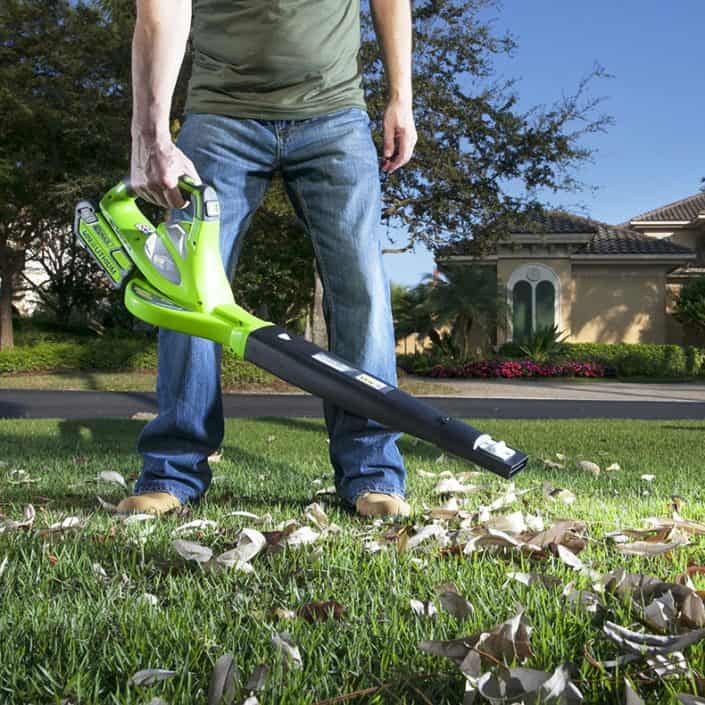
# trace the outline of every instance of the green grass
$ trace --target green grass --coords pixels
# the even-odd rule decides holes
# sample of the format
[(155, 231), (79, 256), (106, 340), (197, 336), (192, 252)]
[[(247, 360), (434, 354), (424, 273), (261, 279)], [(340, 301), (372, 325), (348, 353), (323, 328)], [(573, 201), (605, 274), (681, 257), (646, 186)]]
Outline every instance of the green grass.
[[(140, 527), (127, 527), (97, 506), (96, 494), (116, 503), (125, 493), (119, 486), (85, 483), (102, 470), (117, 470), (133, 480), (140, 468), (134, 445), (142, 422), (99, 420), (97, 421), (0, 421), (0, 510), (9, 518), (20, 518), (25, 503), (33, 502), (38, 513), (33, 530), (0, 534), (0, 563), (6, 555), (9, 563), (0, 579), (0, 703), (146, 704), (157, 695), (172, 705), (204, 705), (213, 663), (226, 651), (233, 654), (244, 679), (263, 661), (273, 667), (259, 699), (262, 705), (308, 704), (386, 682), (389, 687), (345, 703), (461, 703), (464, 681), (452, 662), (422, 653), (417, 646), (422, 639), (447, 639), (491, 628), (515, 614), (515, 604), (521, 602), (532, 625), (533, 656), (526, 666), (548, 670), (570, 659), (578, 666), (586, 704), (622, 703), (623, 670), (613, 680), (592, 668), (583, 658), (583, 645), (592, 638), (599, 659), (616, 655), (586, 614), (568, 609), (560, 593), (514, 583), (502, 588), (508, 571), (543, 571), (588, 587), (590, 582), (553, 558), (540, 563), (521, 556), (484, 553), (464, 558), (440, 557), (437, 548), (398, 554), (393, 547), (374, 555), (363, 549), (363, 530), (383, 532), (345, 510), (333, 497), (318, 498), (342, 532), (316, 544), (254, 557), (255, 575), (230, 572), (212, 574), (180, 559), (171, 546), (173, 528), (198, 517), (216, 520), (220, 531), (193, 538), (219, 552), (233, 545), (238, 528), (254, 525), (226, 514), (237, 509), (273, 514), (274, 522), (299, 518), (319, 487), (333, 484), (322, 423), (310, 420), (228, 420), (223, 461), (212, 468), (218, 477), (205, 500), (186, 516), (156, 520), (154, 531), (140, 541)], [(683, 517), (705, 521), (703, 474), (705, 421), (493, 421), (483, 420), (477, 425), (532, 454), (531, 464), (516, 480), (517, 489), (535, 488), (503, 513), (519, 510), (541, 514), (548, 525), (558, 517), (585, 519), (592, 540), (580, 557), (602, 573), (620, 566), (672, 580), (690, 561), (705, 562), (705, 539), (697, 539), (668, 558), (624, 558), (602, 540), (603, 533), (618, 527), (640, 526), (647, 516), (666, 516), (671, 494), (684, 498)], [(418, 470), (463, 472), (469, 465), (452, 460), (436, 461), (438, 450), (403, 437), (401, 444), (408, 464), (408, 494), (416, 520), (422, 520), (423, 507), (439, 505), (432, 492), (436, 480), (420, 476)], [(434, 585), (452, 580), (475, 606), (475, 614), (462, 623), (441, 610), (435, 622), (414, 616), (408, 599), (432, 599)], [(337, 600), (348, 608), (343, 621), (283, 621), (269, 614), (274, 606), (295, 609), (309, 600)], [(301, 649), (303, 668), (285, 674), (270, 639), (273, 632), (287, 629)], [(178, 676), (147, 689), (126, 685), (135, 671), (148, 668), (176, 669)], [(640, 689), (648, 703), (677, 703), (671, 693), (688, 690), (687, 682)], [(42, 537), (39, 530), (72, 514), (88, 520), (84, 530)], [(543, 480), (576, 492), (577, 500), (572, 506), (548, 502), (540, 491)], [(477, 480), (488, 485), (485, 494), (471, 495), (468, 509), (499, 495), (507, 484), (489, 474)], [(617, 461), (623, 470), (596, 478), (577, 469), (575, 461), (585, 458), (605, 466)], [(637, 621), (627, 604), (608, 597), (616, 621), (627, 626)], [(539, 458), (566, 453), (572, 460), (565, 470), (545, 470)], [(694, 670), (705, 671), (703, 642), (685, 651)], [(23, 468), (37, 483), (9, 484), (11, 469)], [(137, 601), (146, 592), (158, 596), (156, 608)], [(102, 580), (91, 568), (97, 562), (109, 576)], [(643, 472), (657, 475), (650, 485), (639, 479)]]

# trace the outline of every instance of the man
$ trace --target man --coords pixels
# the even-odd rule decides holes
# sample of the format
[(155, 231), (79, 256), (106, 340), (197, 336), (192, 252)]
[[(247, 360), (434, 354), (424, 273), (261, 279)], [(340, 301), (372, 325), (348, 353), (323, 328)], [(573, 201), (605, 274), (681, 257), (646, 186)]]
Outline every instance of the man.
[[(132, 53), (133, 96), (131, 184), (139, 196), (171, 210), (188, 207), (176, 185), (179, 175), (187, 174), (216, 188), (221, 206), (221, 253), (226, 271), (232, 277), (244, 235), (275, 170), (280, 170), (291, 203), (312, 239), (324, 290), (324, 309), (332, 351), (390, 383), (397, 384), (388, 278), (383, 267), (378, 225), (381, 210), (379, 160), (372, 137), (361, 81), (359, 0), (195, 0), (193, 32), (194, 60), (184, 123), (175, 145), (169, 135), (169, 110), (191, 25), (191, 0), (138, 0)], [(163, 513), (201, 498), (212, 480), (207, 457), (222, 444), (224, 429), (220, 379), (221, 347), (213, 342), (160, 328), (157, 390), (160, 414), (145, 427), (137, 443), (144, 463), (133, 494), (120, 504), (120, 510)], [(394, 433), (327, 402), (324, 407), (336, 488), (343, 501), (364, 516), (410, 513), (404, 497), (406, 473)], [(409, 0), (371, 0), (373, 23), (381, 46), (388, 84), (388, 101), (384, 114), (383, 173), (391, 173), (409, 161), (417, 138), (412, 113), (411, 64), (411, 14)]]

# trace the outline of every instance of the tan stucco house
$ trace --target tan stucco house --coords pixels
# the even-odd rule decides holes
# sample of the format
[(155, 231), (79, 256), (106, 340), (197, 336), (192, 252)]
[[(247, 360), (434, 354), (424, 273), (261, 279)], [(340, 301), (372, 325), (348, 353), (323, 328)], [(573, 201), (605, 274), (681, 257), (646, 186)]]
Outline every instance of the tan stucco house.
[[(568, 334), (566, 342), (705, 344), (704, 338), (685, 330), (672, 316), (673, 302), (683, 284), (692, 278), (705, 275), (705, 192), (694, 195), (639, 215), (620, 225), (610, 225), (562, 211), (546, 213), (534, 232), (511, 232), (484, 256), (473, 255), (472, 240), (439, 248), (435, 253), (437, 262), (464, 262), (471, 266), (493, 267), (511, 309), (505, 330), (498, 329), (489, 341), (497, 345), (515, 339), (539, 326), (555, 324)], [(487, 342), (482, 330), (478, 330), (478, 347)]]

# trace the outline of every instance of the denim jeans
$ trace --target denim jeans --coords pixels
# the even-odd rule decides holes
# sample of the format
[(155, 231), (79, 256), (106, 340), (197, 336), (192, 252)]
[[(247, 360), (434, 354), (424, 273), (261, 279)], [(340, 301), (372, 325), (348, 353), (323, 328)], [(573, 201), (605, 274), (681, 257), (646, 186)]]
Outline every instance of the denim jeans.
[[(324, 292), (324, 309), (331, 351), (389, 383), (396, 385), (395, 347), (388, 278), (383, 265), (379, 227), (381, 208), (379, 163), (366, 110), (354, 107), (306, 119), (259, 120), (200, 113), (188, 113), (176, 144), (192, 160), (202, 180), (215, 188), (221, 204), (221, 256), (227, 273), (232, 279), (243, 237), (276, 169), (280, 170), (292, 206), (312, 240)], [(220, 373), (222, 346), (208, 340), (160, 328), (158, 334), (158, 415), (145, 426), (136, 444), (144, 462), (134, 492), (168, 491), (184, 502), (195, 502), (205, 493), (212, 479), (207, 457), (223, 442), (224, 428)], [(373, 491), (405, 495), (406, 470), (396, 442), (401, 435), (325, 401), (324, 414), (336, 489), (342, 500), (352, 506), (360, 492)], [(171, 210), (169, 218), (184, 217), (184, 212)]]

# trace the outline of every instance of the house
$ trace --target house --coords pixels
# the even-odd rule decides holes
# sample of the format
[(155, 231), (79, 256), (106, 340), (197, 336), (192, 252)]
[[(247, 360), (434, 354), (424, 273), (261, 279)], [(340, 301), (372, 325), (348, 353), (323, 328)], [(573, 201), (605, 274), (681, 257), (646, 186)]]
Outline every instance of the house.
[(567, 334), (566, 342), (705, 344), (705, 336), (685, 329), (672, 315), (673, 305), (682, 286), (693, 278), (705, 275), (705, 191), (634, 217), (622, 224), (611, 225), (562, 211), (549, 212), (540, 219), (535, 232), (510, 232), (509, 236), (491, 247), (488, 255), (480, 256), (473, 252), (472, 240), (444, 246), (435, 251), (437, 263), (455, 262), (492, 268), (503, 288), (511, 311), (503, 331), (500, 326), (488, 335), (478, 327), (476, 344), (479, 349), (489, 341), (495, 344), (516, 340), (540, 326), (555, 324)]

